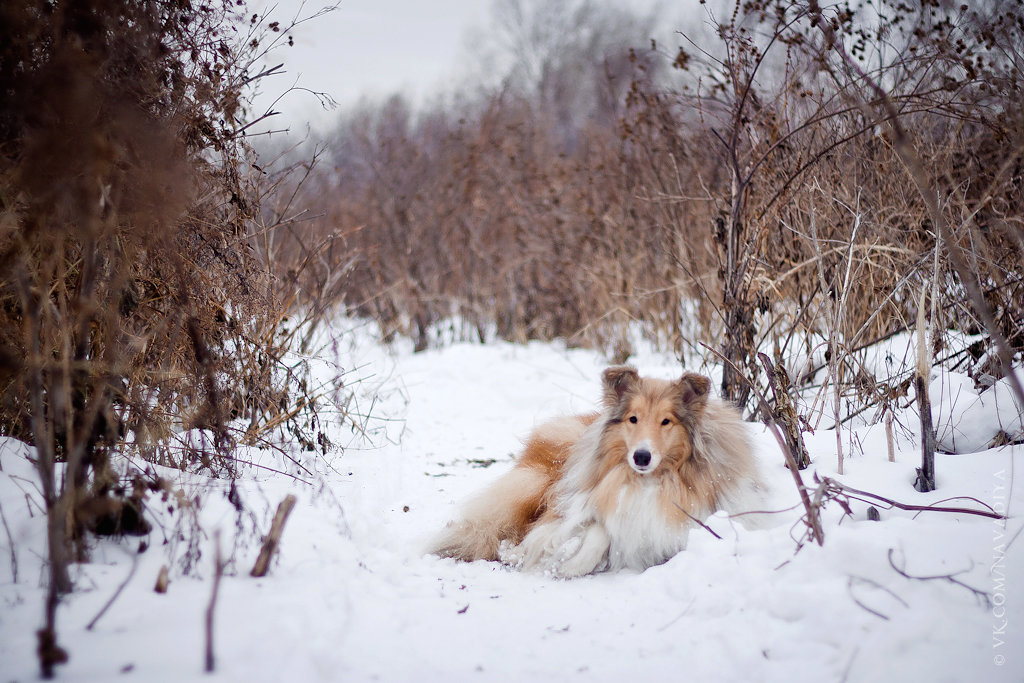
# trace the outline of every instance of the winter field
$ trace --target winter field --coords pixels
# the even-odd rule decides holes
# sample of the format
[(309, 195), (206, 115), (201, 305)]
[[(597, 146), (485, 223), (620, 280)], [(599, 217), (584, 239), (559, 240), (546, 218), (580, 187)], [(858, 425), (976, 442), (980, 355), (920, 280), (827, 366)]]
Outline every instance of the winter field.
[[(88, 563), (73, 566), (76, 589), (60, 606), (57, 637), (71, 658), (57, 673), (68, 681), (598, 681), (631, 680), (758, 681), (1024, 681), (1024, 445), (985, 449), (999, 430), (1020, 432), (1019, 416), (1001, 383), (978, 397), (969, 381), (945, 373), (932, 385), (940, 442), (963, 452), (936, 456), (938, 490), (920, 495), (911, 486), (920, 452), (915, 413), (897, 414), (895, 462), (889, 462), (883, 424), (854, 426), (843, 433), (846, 474), (836, 475), (836, 438), (824, 419), (815, 434), (804, 435), (814, 463), (802, 476), (811, 487), (813, 472), (900, 502), (1008, 511), (1008, 520), (942, 512), (906, 512), (879, 505), (880, 521), (867, 519), (867, 503), (851, 499), (852, 517), (833, 501), (824, 509), (825, 545), (797, 544), (804, 533), (798, 496), (775, 440), (758, 424), (750, 425), (764, 477), (771, 487), (772, 527), (751, 531), (718, 514), (707, 523), (721, 538), (695, 528), (686, 551), (642, 573), (602, 574), (569, 581), (513, 571), (493, 563), (464, 564), (422, 555), (423, 543), (457, 511), (457, 503), (508, 468), (521, 438), (538, 422), (561, 412), (591, 410), (599, 398), (600, 355), (555, 344), (454, 344), (414, 355), (405, 341), (384, 349), (353, 323), (344, 323), (319, 355), (319, 373), (347, 373), (362, 431), (338, 425), (332, 437), (345, 451), (303, 461), (306, 472), (272, 451), (244, 450), (238, 490), (246, 511), (238, 514), (228, 499), (228, 481), (170, 471), (186, 503), (149, 498), (155, 528), (147, 537), (98, 542)], [(8, 438), (0, 442), (0, 682), (37, 680), (36, 635), (43, 618), (46, 523), (29, 448)], [(278, 503), (290, 492), (299, 498), (268, 576), (257, 580), (248, 574)], [(204, 674), (205, 624), (218, 538), (227, 563), (214, 610), (215, 674)], [(642, 350), (632, 361), (646, 375), (675, 377), (680, 371), (673, 357)], [(161, 567), (171, 569), (167, 593), (153, 591)], [(186, 510), (198, 510), (198, 534), (188, 530)]]

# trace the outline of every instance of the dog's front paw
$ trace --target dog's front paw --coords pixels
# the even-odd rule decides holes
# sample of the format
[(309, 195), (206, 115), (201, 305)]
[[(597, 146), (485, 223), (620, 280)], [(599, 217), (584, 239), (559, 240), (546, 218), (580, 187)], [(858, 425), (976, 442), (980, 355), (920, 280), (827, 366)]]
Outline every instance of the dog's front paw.
[(526, 571), (538, 571), (553, 574), (553, 568), (579, 548), (580, 539), (562, 524), (558, 521), (540, 524), (531, 529), (519, 544), (503, 543), (499, 549), (499, 559), (509, 566)]
[(551, 574), (563, 578), (572, 578), (586, 575), (600, 570), (605, 565), (610, 545), (610, 539), (604, 527), (598, 524), (590, 524), (563, 544), (551, 568)]
[(517, 545), (506, 539), (499, 544), (498, 553), (498, 558), (500, 562), (514, 569), (522, 569), (525, 558), (525, 554), (522, 550), (521, 545)]

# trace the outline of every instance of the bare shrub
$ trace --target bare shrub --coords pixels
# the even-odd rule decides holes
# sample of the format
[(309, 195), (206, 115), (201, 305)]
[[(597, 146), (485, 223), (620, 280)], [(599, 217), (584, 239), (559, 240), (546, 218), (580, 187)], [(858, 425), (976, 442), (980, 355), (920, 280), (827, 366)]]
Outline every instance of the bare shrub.
[[(640, 23), (616, 21), (619, 15), (584, 2), (567, 9), (545, 8), (539, 3), (510, 5), (511, 20), (506, 33), (519, 62), (498, 91), (470, 99), (446, 101), (427, 111), (415, 112), (399, 97), (357, 110), (345, 118), (327, 142), (327, 173), (300, 198), (318, 217), (281, 235), (298, 262), (323, 256), (324, 269), (345, 273), (344, 288), (334, 296), (349, 312), (376, 318), (386, 339), (397, 333), (413, 336), (417, 349), (425, 348), (437, 323), (457, 318), (462, 322), (456, 336), (485, 339), (494, 334), (512, 340), (565, 338), (572, 344), (597, 345), (622, 356), (630, 352), (626, 331), (631, 321), (650, 320), (652, 311), (666, 311), (670, 324), (654, 323), (663, 330), (672, 327), (678, 297), (664, 285), (675, 273), (670, 237), (661, 226), (639, 222), (626, 167), (619, 155), (623, 142), (617, 123), (624, 112), (623, 98), (639, 60), (628, 46), (631, 39), (643, 40)], [(555, 14), (561, 23), (583, 21), (584, 29), (570, 46), (549, 24)], [(316, 248), (330, 242), (333, 257)]]
[[(378, 322), (385, 339), (408, 334), (420, 350), (437, 341), (440, 325), (457, 320), (448, 338), (561, 339), (602, 349), (618, 361), (631, 352), (630, 333), (637, 328), (660, 345), (680, 352), (706, 341), (726, 356), (721, 393), (752, 409), (748, 379), (763, 378), (755, 352), (768, 351), (792, 379), (806, 424), (838, 425), (878, 404), (879, 415), (911, 397), (912, 363), (900, 362), (884, 373), (868, 365), (865, 353), (876, 342), (915, 328), (921, 291), (926, 290), (932, 354), (950, 367), (968, 368), (981, 383), (1006, 373), (1007, 360), (985, 341), (969, 347), (958, 341), (982, 332), (998, 332), (1011, 349), (1022, 349), (1020, 183), (1020, 12), (1004, 4), (907, 6), (897, 1), (822, 9), (818, 3), (768, 2), (720, 3), (704, 15), (709, 32), (681, 36), (677, 47), (649, 40), (650, 23), (607, 20), (617, 14), (586, 3), (547, 8), (511, 3), (496, 33), (517, 59), (497, 89), (443, 100), (417, 111), (399, 97), (349, 113), (326, 141), (327, 172), (296, 200), (315, 216), (280, 236), (294, 263), (316, 263), (316, 277), (301, 289)], [(893, 136), (897, 123), (927, 176), (922, 195)], [(930, 197), (949, 229), (939, 230)], [(966, 294), (974, 281), (985, 302)], [(960, 254), (973, 276), (954, 266)]]
[[(639, 165), (638, 175), (652, 196), (668, 197), (664, 181), (685, 168), (677, 195), (681, 215), (702, 216), (703, 229), (681, 228), (692, 244), (683, 254), (700, 254), (702, 245), (715, 244), (718, 287), (703, 287), (716, 306), (710, 331), (718, 330), (728, 358), (753, 376), (752, 353), (768, 344), (781, 356), (792, 356), (795, 342), (808, 345), (802, 355), (813, 356), (815, 340), (826, 339), (833, 386), (873, 403), (904, 382), (906, 375), (880, 385), (866, 375), (854, 354), (875, 340), (913, 327), (919, 291), (930, 283), (941, 283), (934, 329), (983, 330), (977, 308), (956, 283), (962, 279), (943, 256), (948, 248), (965, 249), (986, 291), (998, 297), (1002, 322), (1020, 315), (1000, 292), (1019, 286), (1020, 227), (1004, 218), (998, 230), (971, 228), (974, 217), (999, 205), (1001, 217), (1019, 212), (1019, 191), (1010, 169), (1019, 167), (1016, 119), (1014, 55), (1019, 54), (1019, 27), (1012, 9), (984, 18), (981, 12), (927, 6), (916, 12), (896, 3), (879, 5), (888, 14), (877, 23), (842, 7), (823, 14), (814, 3), (739, 3), (719, 21), (709, 14), (719, 44), (690, 41), (673, 58), (682, 86), (668, 92), (656, 82), (642, 81), (635, 98), (633, 134), (653, 161)], [(908, 177), (890, 129), (897, 120), (930, 176), (943, 212), (955, 228), (939, 240), (927, 204)], [(836, 58), (830, 46), (842, 43), (866, 66), (858, 70)], [(742, 400), (746, 389), (726, 372), (722, 392)], [(884, 81), (893, 110), (882, 107), (871, 83)], [(708, 272), (703, 258), (684, 264), (687, 272)], [(805, 381), (814, 378), (813, 366), (799, 373)], [(938, 333), (934, 341), (937, 354), (946, 340)], [(672, 150), (668, 159), (655, 153), (659, 148)], [(707, 219), (709, 203), (717, 214)]]
[[(252, 248), (250, 229), (264, 189), (244, 136), (245, 90), (265, 36), (279, 31), (232, 1), (209, 5), (97, 0), (81, 3), (7, 2), (0, 10), (6, 38), (0, 48), (0, 348), (2, 395), (0, 432), (33, 443), (48, 516), (50, 575), (46, 625), (40, 633), (40, 659), (44, 677), (67, 655), (56, 645), (55, 614), (58, 597), (72, 589), (67, 563), (86, 556), (86, 533), (146, 533), (145, 491), (166, 486), (157, 477), (130, 473), (111, 457), (117, 449), (133, 449), (150, 461), (183, 469), (205, 468), (216, 476), (234, 474), (231, 446), (285, 421), (311, 450), (328, 447), (315, 418), (316, 406), (280, 363), (288, 339), (279, 328), (283, 315), (267, 265)], [(188, 429), (206, 429), (212, 438), (207, 444), (173, 446), (169, 435)]]

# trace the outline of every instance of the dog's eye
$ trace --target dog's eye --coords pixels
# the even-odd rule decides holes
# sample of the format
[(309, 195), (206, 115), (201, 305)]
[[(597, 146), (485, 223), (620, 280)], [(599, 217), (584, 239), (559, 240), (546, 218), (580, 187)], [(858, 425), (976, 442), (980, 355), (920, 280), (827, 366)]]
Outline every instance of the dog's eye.
[(635, 424), (639, 421), (638, 420), (637, 417), (635, 415), (629, 417), (629, 422)]
[(662, 427), (663, 426), (667, 426), (671, 423), (670, 419), (666, 418), (661, 422)]

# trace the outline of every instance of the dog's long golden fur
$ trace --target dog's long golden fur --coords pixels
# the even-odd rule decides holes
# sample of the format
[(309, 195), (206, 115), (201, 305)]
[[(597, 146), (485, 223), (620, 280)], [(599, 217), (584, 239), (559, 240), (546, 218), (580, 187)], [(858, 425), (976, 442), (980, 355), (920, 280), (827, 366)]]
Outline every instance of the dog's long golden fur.
[(541, 569), (558, 576), (576, 576), (606, 569), (643, 568), (663, 562), (685, 547), (689, 528), (718, 509), (738, 511), (758, 496), (760, 485), (746, 432), (736, 410), (709, 396), (710, 380), (690, 372), (673, 382), (641, 377), (633, 367), (615, 366), (603, 372), (603, 412), (555, 419), (533, 430), (514, 468), (467, 504), (460, 519), (450, 524), (431, 545), (431, 553), (463, 560), (499, 560), (527, 569)]

